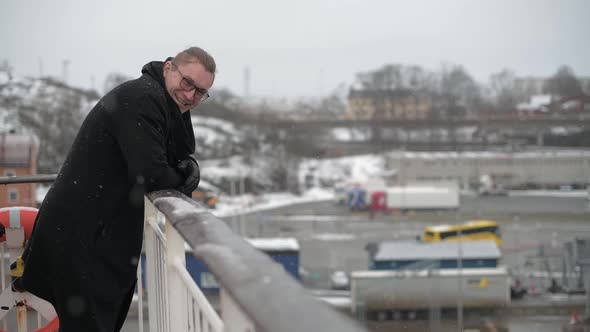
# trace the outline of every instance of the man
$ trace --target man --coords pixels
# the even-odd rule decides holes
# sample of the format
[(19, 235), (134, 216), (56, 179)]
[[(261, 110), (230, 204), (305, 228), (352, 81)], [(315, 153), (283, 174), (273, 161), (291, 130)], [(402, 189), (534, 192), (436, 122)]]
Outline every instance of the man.
[(90, 112), (84, 121), (57, 178), (40, 207), (33, 235), (23, 255), (25, 273), (13, 286), (19, 290), (26, 290), (52, 303), (60, 319), (60, 332), (119, 331), (126, 317), (134, 290), (143, 234), (144, 193), (157, 190), (175, 188), (189, 195), (197, 187), (199, 179), (198, 163), (189, 155), (195, 153), (195, 141), (189, 111), (209, 96), (208, 91), (214, 82), (216, 66), (212, 57), (200, 48), (192, 47), (163, 62), (150, 62), (143, 67), (141, 77), (124, 83), (107, 93)]

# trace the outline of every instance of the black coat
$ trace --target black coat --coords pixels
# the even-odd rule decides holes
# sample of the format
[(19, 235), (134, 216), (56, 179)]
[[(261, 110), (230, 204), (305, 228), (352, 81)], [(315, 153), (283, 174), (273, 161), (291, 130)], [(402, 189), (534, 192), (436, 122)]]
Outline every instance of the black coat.
[(113, 331), (119, 328), (127, 313), (136, 279), (136, 272), (142, 244), (144, 212), (144, 192), (177, 187), (185, 180), (176, 169), (177, 164), (194, 152), (195, 142), (189, 111), (182, 114), (163, 86), (163, 62), (150, 62), (143, 67), (141, 78), (124, 83), (105, 95), (86, 117), (72, 146), (68, 156), (40, 208), (33, 234), (24, 253), (25, 269), (22, 281), (25, 289), (52, 303), (58, 313), (63, 331)]

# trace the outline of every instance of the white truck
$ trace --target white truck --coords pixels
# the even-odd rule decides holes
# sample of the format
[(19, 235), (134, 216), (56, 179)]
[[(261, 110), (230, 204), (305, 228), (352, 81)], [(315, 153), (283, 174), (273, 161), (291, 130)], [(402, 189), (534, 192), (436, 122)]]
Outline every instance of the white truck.
[(387, 207), (390, 209), (406, 210), (427, 209), (458, 209), (460, 201), (458, 187), (451, 185), (444, 186), (430, 185), (410, 185), (408, 186), (387, 187), (386, 191), (387, 201)]
[(488, 195), (493, 196), (504, 196), (508, 195), (508, 192), (502, 185), (495, 182), (493, 176), (488, 174), (485, 174), (480, 177), (478, 192), (479, 195), (484, 196)]
[(510, 302), (510, 278), (505, 267), (495, 268), (472, 268), (459, 270), (455, 269), (439, 269), (415, 271), (403, 270), (372, 270), (351, 272), (351, 296), (353, 313), (359, 310), (370, 311), (408, 309), (418, 310), (431, 308), (435, 305), (441, 308), (455, 308), (460, 298), (465, 308), (483, 308), (506, 307)]

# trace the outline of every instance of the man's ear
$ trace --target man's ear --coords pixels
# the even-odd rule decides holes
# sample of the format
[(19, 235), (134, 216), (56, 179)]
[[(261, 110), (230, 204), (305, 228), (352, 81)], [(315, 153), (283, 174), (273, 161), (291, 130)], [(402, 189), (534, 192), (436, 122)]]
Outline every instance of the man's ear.
[(171, 62), (169, 61), (165, 61), (163, 67), (163, 75), (165, 78), (167, 74), (171, 69)]

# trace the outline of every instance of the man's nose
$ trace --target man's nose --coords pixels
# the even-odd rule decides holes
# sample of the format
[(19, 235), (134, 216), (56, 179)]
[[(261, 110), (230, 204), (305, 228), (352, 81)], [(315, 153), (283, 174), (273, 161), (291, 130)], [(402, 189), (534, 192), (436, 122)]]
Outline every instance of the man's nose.
[(193, 90), (189, 91), (184, 90), (183, 92), (186, 98), (191, 101), (195, 101), (192, 99), (195, 97), (196, 91), (194, 88)]

